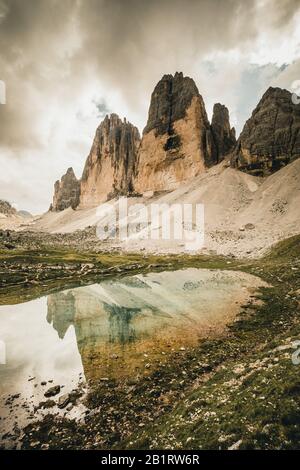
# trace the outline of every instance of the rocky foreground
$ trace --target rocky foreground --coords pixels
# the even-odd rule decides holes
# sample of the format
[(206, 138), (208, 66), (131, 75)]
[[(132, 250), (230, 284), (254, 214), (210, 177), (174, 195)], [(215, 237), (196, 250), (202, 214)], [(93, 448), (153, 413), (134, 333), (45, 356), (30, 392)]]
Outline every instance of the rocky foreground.
[[(2, 446), (11, 448), (50, 449), (109, 449), (146, 448), (187, 449), (299, 449), (299, 403), (298, 355), (294, 341), (299, 340), (300, 328), (299, 318), (300, 306), (300, 241), (298, 236), (281, 243), (265, 258), (244, 262), (225, 259), (203, 260), (194, 258), (182, 262), (198, 267), (206, 266), (245, 271), (260, 277), (269, 283), (269, 287), (260, 288), (243, 308), (238, 319), (222, 336), (201, 341), (197, 346), (176, 351), (168, 362), (163, 361), (143, 376), (126, 382), (112, 381), (104, 377), (86, 391), (80, 388), (70, 395), (56, 399), (60, 392), (60, 384), (44, 384), (45, 401), (38, 406), (44, 409), (45, 415), (41, 421), (34, 422), (22, 431), (16, 427), (13, 432), (2, 437)], [(78, 420), (69, 418), (72, 409), (84, 404), (85, 412)], [(13, 411), (19, 397), (8, 397), (8, 405)]]

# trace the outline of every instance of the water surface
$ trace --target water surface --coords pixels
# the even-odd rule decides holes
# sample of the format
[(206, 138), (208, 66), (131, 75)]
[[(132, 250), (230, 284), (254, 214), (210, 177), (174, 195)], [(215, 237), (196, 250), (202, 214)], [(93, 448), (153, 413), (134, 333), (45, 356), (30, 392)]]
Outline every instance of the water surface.
[[(191, 268), (172, 272), (142, 274), (104, 281), (98, 284), (63, 291), (25, 303), (0, 307), (0, 340), (6, 345), (6, 363), (0, 366), (0, 432), (7, 428), (8, 421), (13, 425), (25, 414), (30, 418), (34, 418), (33, 407), (43, 400), (45, 391), (52, 385), (63, 385), (62, 393), (69, 392), (80, 384), (110, 379), (125, 380), (149, 374), (157, 367), (161, 367), (173, 351), (183, 351), (196, 344), (201, 338), (220, 333), (235, 316), (241, 303), (247, 298), (258, 278), (241, 273)], [(8, 396), (19, 394), (11, 406), (6, 403)]]

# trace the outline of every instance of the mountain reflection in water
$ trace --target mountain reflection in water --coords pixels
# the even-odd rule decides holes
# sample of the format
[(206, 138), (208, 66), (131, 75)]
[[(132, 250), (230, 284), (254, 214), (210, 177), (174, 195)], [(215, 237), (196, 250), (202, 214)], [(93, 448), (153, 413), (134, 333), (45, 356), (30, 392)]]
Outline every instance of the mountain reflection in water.
[(49, 295), (47, 302), (47, 320), (58, 333), (59, 338), (63, 339), (70, 326), (74, 327), (78, 348), (87, 380), (94, 380), (105, 377), (116, 378), (135, 375), (139, 373), (147, 374), (157, 362), (164, 362), (168, 351), (177, 350), (183, 347), (196, 344), (199, 338), (213, 332), (218, 333), (235, 314), (234, 305), (244, 283), (243, 276), (238, 277), (234, 273), (194, 269), (190, 269), (173, 272), (157, 273), (134, 276), (116, 280), (104, 281), (100, 284), (82, 287)]

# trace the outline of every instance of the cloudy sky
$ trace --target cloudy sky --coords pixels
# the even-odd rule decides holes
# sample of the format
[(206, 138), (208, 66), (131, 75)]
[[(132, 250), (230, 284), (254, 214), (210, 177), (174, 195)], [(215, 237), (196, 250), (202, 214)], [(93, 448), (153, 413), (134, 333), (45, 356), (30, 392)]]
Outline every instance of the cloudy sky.
[(210, 118), (214, 102), (222, 102), (229, 108), (232, 122), (239, 132), (268, 85), (280, 86), (291, 90), (294, 82), (300, 78), (300, 0), (0, 0), (0, 78), (6, 85), (6, 104), (0, 104), (0, 199), (8, 199), (19, 207), (36, 213), (47, 210), (51, 200), (54, 182), (72, 165), (79, 178), (96, 129), (106, 113), (115, 112), (121, 117), (126, 117), (141, 130), (145, 127), (151, 91), (163, 74), (179, 71), (194, 78), (203, 97)]

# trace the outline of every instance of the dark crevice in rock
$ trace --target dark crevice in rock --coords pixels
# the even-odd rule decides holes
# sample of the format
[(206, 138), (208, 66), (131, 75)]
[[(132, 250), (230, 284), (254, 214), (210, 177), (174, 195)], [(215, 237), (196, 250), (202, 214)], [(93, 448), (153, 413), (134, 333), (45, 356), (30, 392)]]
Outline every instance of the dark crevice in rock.
[(232, 151), (236, 143), (235, 132), (234, 128), (231, 128), (229, 118), (229, 112), (226, 106), (216, 102), (213, 109), (213, 113), (211, 127), (213, 139), (215, 146), (215, 163), (218, 163), (223, 160), (226, 155), (231, 151)]

